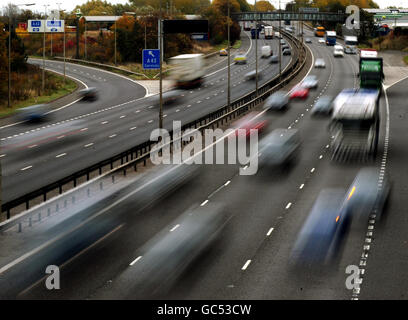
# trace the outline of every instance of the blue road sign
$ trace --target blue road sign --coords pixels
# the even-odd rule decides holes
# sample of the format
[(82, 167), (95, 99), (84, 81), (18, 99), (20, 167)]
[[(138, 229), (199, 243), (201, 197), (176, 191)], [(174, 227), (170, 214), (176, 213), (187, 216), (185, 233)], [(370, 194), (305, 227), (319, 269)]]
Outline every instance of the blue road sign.
[(61, 27), (61, 20), (47, 20), (47, 27), (50, 28), (55, 27), (53, 28), (60, 27)]
[(41, 27), (41, 20), (32, 20), (31, 23), (31, 27)]
[(144, 49), (142, 53), (143, 67), (143, 69), (160, 69), (160, 50), (158, 49)]

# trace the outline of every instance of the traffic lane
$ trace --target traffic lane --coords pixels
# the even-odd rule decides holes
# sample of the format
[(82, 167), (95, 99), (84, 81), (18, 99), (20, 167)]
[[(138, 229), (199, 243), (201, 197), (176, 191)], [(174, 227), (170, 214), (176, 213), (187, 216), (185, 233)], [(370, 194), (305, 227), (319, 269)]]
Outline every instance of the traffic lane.
[[(240, 185), (241, 192), (236, 196), (230, 193), (236, 181), (232, 180), (228, 196), (223, 197), (229, 199), (229, 203), (236, 201), (236, 208), (230, 210), (240, 212), (241, 218), (236, 222), (235, 231), (228, 231), (232, 234), (238, 234), (235, 244), (228, 249), (228, 253), (221, 259), (212, 259), (217, 261), (217, 267), (213, 264), (209, 265), (204, 262), (197, 272), (188, 277), (187, 283), (182, 282), (169, 296), (173, 297), (190, 299), (227, 298), (236, 297), (232, 295), (238, 285), (242, 270), (246, 263), (263, 244), (269, 236), (268, 233), (274, 226), (273, 222), (283, 220), (287, 211), (292, 209), (292, 205), (299, 202), (296, 198), (298, 192), (302, 192), (304, 187), (315, 173), (320, 171), (319, 167), (325, 156), (326, 147), (330, 140), (327, 130), (327, 120), (306, 117), (294, 125), (301, 130), (301, 135), (307, 141), (303, 141), (301, 159), (293, 170), (288, 172), (286, 179), (278, 179), (274, 176), (267, 176), (263, 185), (257, 181), (252, 186), (248, 177), (238, 177), (238, 184), (240, 179), (248, 179)], [(271, 296), (248, 296), (248, 292), (252, 292), (250, 288), (244, 287), (242, 295), (238, 298), (271, 298)], [(220, 285), (213, 285), (208, 278), (201, 276), (207, 274), (219, 281)], [(242, 195), (246, 192), (257, 196), (253, 200)], [(296, 219), (305, 215), (302, 211), (294, 213)], [(293, 237), (294, 230), (282, 232), (285, 235)], [(231, 264), (235, 264), (234, 270), (229, 269), (225, 270), (225, 265), (231, 266)], [(320, 127), (324, 130), (318, 130), (324, 134), (316, 134), (316, 128)], [(257, 281), (263, 277), (258, 274)], [(274, 188), (271, 180), (277, 184)], [(199, 273), (202, 280), (197, 280)], [(271, 286), (270, 282), (264, 289)], [(354, 176), (352, 172), (350, 183)], [(319, 181), (324, 185), (324, 179)], [(241, 252), (241, 257), (235, 257)], [(318, 178), (325, 177), (324, 173)], [(268, 192), (266, 186), (271, 187)], [(312, 191), (312, 196), (310, 201), (314, 200)], [(282, 294), (279, 298), (286, 298)], [(320, 191), (321, 185), (316, 188)], [(289, 256), (288, 250), (285, 257)], [(252, 278), (248, 283), (253, 283)], [(192, 285), (195, 290), (190, 290)], [(189, 289), (183, 290), (183, 286)], [(248, 268), (251, 268), (252, 262)]]
[[(25, 188), (21, 188), (20, 179), (32, 181), (27, 187), (32, 188), (40, 187), (46, 183), (50, 183), (54, 181), (59, 177), (63, 177), (88, 165), (95, 163), (95, 152), (93, 157), (89, 157), (80, 160), (76, 157), (78, 153), (75, 153), (76, 161), (72, 161), (71, 152), (68, 152), (65, 145), (60, 149), (50, 148), (54, 151), (55, 155), (51, 155), (39, 154), (40, 157), (36, 160), (24, 158), (25, 163), (19, 162), (13, 162), (9, 172), (8, 166), (3, 167), (7, 170), (4, 176), (4, 183), (7, 191), (4, 195), (5, 199), (13, 198), (26, 192)], [(133, 146), (139, 141), (139, 143), (144, 141), (149, 137), (152, 130), (155, 129), (156, 122), (153, 117), (144, 116), (144, 124), (141, 129), (138, 129), (138, 139), (135, 143), (133, 136), (136, 132), (131, 132), (132, 136), (128, 141), (127, 137), (120, 138), (125, 140), (124, 144), (116, 144), (114, 147), (108, 146), (104, 149), (102, 160), (123, 151), (125, 145), (129, 148)], [(198, 112), (190, 111), (195, 108), (191, 108), (188, 113), (183, 119), (183, 123), (191, 121), (207, 114), (211, 111), (206, 108), (201, 108)], [(98, 137), (110, 145), (110, 139), (117, 137), (119, 135), (118, 130), (115, 129), (109, 132), (109, 128), (101, 127), (103, 134)], [(232, 99), (241, 95), (242, 90), (249, 90), (244, 81), (238, 81), (239, 85), (233, 84), (231, 92)], [(78, 141), (81, 145), (81, 150), (95, 144), (95, 138), (90, 143), (80, 138), (83, 134), (78, 137)], [(210, 105), (214, 107), (223, 104), (224, 95), (220, 95), (214, 98), (218, 101)], [(45, 177), (42, 175), (49, 171), (50, 166), (55, 168), (54, 175)], [(47, 165), (40, 170), (35, 164), (35, 161)], [(138, 126), (138, 123), (129, 124), (129, 130)], [(266, 68), (275, 68), (274, 72), (272, 76), (278, 72), (277, 66), (269, 66)], [(13, 177), (13, 172), (19, 172), (19, 177)], [(181, 115), (177, 113), (174, 120), (179, 120)], [(260, 82), (260, 84), (269, 80), (265, 77)], [(51, 164), (46, 160), (47, 156), (51, 160)], [(75, 170), (72, 166), (73, 162), (76, 164)], [(291, 60), (288, 58), (284, 63), (287, 63)], [(146, 134), (139, 133), (142, 129)], [(44, 177), (41, 179), (37, 179), (33, 177)], [(100, 123), (108, 122), (108, 120), (104, 120)], [(33, 170), (37, 172), (32, 174)], [(211, 96), (206, 97), (211, 99)], [(61, 160), (65, 161), (66, 165)]]
[[(200, 196), (203, 194), (199, 193)], [(225, 170), (224, 171), (225, 173)]]
[[(407, 219), (405, 213), (408, 179), (406, 169), (406, 165), (408, 157), (408, 151), (405, 137), (406, 133), (406, 119), (407, 115), (406, 104), (406, 88), (408, 81), (406, 79), (387, 89), (387, 94), (389, 102), (389, 118), (390, 124), (388, 157), (385, 163), (385, 174), (388, 174), (392, 183), (392, 187), (386, 210), (380, 221), (375, 223), (373, 230), (373, 239), (367, 260), (359, 298), (363, 300), (372, 299), (407, 299), (406, 287), (408, 282), (405, 273), (408, 262), (406, 246), (408, 242), (406, 231), (407, 225)], [(385, 117), (380, 121), (385, 122)]]
[[(113, 208), (103, 216), (96, 218), (91, 224), (85, 225), (77, 237), (81, 238), (81, 233), (90, 234), (94, 229), (93, 225), (100, 225), (99, 221), (108, 217), (115, 217), (115, 224), (123, 224), (120, 231), (93, 245), (88, 241), (86, 246), (93, 246), (88, 250), (82, 253), (79, 257), (72, 260), (61, 269), (61, 290), (50, 291), (45, 289), (42, 282), (32, 288), (22, 298), (57, 299), (61, 298), (68, 299), (82, 299), (89, 298), (94, 293), (126, 269), (135, 258), (139, 248), (159, 231), (175, 219), (185, 210), (193, 206), (199, 206), (203, 199), (202, 192), (212, 192), (218, 188), (226, 182), (218, 177), (212, 177), (202, 174), (198, 178), (182, 187), (178, 191), (155, 202), (145, 209), (137, 205), (137, 199), (133, 197)], [(36, 279), (23, 283), (28, 287), (40, 280), (40, 276)], [(21, 276), (26, 269), (21, 265), (15, 274)], [(236, 172), (236, 168), (228, 168), (232, 175)], [(71, 256), (78, 254), (80, 250), (72, 252)], [(53, 259), (46, 262), (53, 263)], [(70, 258), (66, 256), (65, 262)], [(73, 241), (72, 246), (77, 242)], [(41, 259), (37, 255), (37, 260)]]

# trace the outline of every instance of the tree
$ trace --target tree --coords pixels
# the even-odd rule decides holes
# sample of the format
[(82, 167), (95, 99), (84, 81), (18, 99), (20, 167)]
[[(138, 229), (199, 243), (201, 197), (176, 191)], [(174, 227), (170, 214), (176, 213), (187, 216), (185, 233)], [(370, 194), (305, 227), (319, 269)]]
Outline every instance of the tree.
[(238, 4), (239, 2), (240, 7), (240, 11), (243, 12), (247, 12), (252, 10), (251, 6), (248, 4), (246, 0), (237, 0)]
[(256, 6), (256, 10), (258, 11), (265, 12), (270, 11), (274, 11), (275, 9), (275, 7), (268, 1), (263, 0), (261, 1), (257, 1)]

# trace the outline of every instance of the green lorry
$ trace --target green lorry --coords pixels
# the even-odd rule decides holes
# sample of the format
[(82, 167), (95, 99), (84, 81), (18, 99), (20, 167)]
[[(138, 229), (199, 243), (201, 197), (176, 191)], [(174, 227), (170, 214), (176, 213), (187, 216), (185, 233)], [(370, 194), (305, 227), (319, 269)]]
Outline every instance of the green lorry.
[(375, 89), (381, 89), (384, 78), (383, 67), (383, 59), (377, 56), (377, 51), (364, 49), (360, 51), (359, 71), (360, 81), (360, 88)]

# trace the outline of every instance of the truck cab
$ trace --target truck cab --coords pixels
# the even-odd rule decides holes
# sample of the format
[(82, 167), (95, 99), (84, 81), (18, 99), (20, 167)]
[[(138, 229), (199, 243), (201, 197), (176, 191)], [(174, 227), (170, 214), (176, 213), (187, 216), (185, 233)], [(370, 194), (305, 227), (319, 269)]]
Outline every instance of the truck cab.
[(336, 44), (336, 32), (334, 31), (326, 31), (326, 37), (325, 35), (326, 41), (326, 45), (331, 46), (337, 45)]
[(344, 89), (336, 98), (333, 102), (333, 112), (331, 122), (329, 127), (330, 135), (334, 137), (331, 144), (332, 159), (341, 160), (347, 160), (351, 158), (358, 158), (365, 161), (368, 157), (375, 158), (377, 151), (380, 115), (379, 110), (379, 90), (371, 89)]
[(345, 44), (345, 48), (344, 52), (347, 54), (356, 54), (357, 52), (357, 48), (358, 40), (357, 36), (345, 36), (344, 38)]

